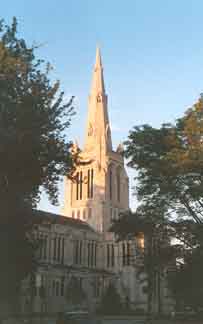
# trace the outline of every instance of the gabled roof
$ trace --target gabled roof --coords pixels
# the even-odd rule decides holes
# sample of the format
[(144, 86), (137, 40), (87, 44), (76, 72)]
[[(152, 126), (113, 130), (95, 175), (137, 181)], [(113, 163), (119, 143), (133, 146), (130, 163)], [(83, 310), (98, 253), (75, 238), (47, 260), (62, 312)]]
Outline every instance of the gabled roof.
[(35, 209), (34, 214), (36, 217), (36, 223), (40, 223), (42, 224), (46, 222), (48, 222), (52, 224), (67, 225), (78, 229), (91, 231), (95, 233), (96, 233), (94, 229), (88, 224), (85, 222), (81, 220), (72, 218), (70, 217), (64, 216), (57, 214), (44, 211), (40, 210), (36, 210)]

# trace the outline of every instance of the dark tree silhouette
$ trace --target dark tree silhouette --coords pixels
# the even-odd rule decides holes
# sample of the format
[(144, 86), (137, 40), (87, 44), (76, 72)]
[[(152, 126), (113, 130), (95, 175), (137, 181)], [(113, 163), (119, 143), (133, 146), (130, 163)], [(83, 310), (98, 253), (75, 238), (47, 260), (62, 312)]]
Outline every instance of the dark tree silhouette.
[(71, 172), (73, 164), (70, 152), (71, 142), (66, 139), (64, 132), (70, 125), (71, 118), (73, 114), (72, 97), (68, 103), (64, 101), (59, 82), (52, 83), (49, 78), (50, 65), (35, 57), (35, 46), (29, 47), (24, 39), (17, 37), (17, 22), (15, 17), (10, 27), (0, 20), (0, 204), (1, 208), (0, 215), (0, 257), (1, 261), (0, 270), (0, 299), (1, 305), (11, 305), (14, 298), (18, 293), (22, 281), (34, 268), (35, 241), (32, 236), (32, 230), (34, 221), (32, 211), (39, 201), (41, 190), (44, 189), (48, 194), (52, 203), (56, 204), (58, 191), (57, 186), (60, 176)]

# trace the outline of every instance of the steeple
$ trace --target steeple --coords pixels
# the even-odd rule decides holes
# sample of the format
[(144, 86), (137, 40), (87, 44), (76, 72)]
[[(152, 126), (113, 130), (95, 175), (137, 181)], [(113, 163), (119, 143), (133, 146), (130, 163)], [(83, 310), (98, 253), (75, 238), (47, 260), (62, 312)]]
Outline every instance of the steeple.
[(100, 156), (102, 154), (112, 150), (111, 132), (110, 128), (109, 121), (107, 106), (107, 96), (105, 92), (105, 87), (104, 82), (102, 62), (101, 57), (100, 50), (101, 49), (97, 48), (96, 53), (96, 60), (94, 68), (93, 73), (92, 83), (89, 97), (88, 112), (88, 117), (86, 129), (85, 147), (85, 151), (99, 151)]
[(96, 52), (96, 58), (93, 75), (92, 86), (91, 90), (91, 94), (101, 93), (105, 94), (105, 90), (103, 74), (103, 69), (102, 64), (101, 55), (99, 47), (97, 47)]
[(97, 47), (96, 56), (96, 61), (93, 70), (93, 78), (91, 86), (88, 104), (88, 113), (85, 138), (85, 144), (84, 149), (79, 150), (77, 142), (73, 147), (73, 153), (78, 153), (78, 162), (75, 166), (74, 175), (74, 179), (67, 176), (65, 187), (65, 200), (63, 214), (73, 218), (78, 218), (86, 222), (97, 231), (101, 233), (103, 238), (112, 239), (112, 235), (108, 232), (112, 221), (112, 216), (117, 217), (121, 211), (129, 209), (128, 188), (128, 178), (124, 166), (124, 160), (122, 154), (123, 149), (120, 144), (116, 151), (112, 151), (111, 132), (109, 122), (107, 104), (107, 97), (104, 82), (103, 69), (100, 51)]

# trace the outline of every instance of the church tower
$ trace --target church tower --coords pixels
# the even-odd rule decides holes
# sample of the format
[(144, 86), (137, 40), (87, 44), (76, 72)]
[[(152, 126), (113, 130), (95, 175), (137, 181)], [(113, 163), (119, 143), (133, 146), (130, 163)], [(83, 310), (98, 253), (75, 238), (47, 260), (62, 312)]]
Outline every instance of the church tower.
[(112, 147), (111, 131), (108, 114), (108, 100), (105, 88), (101, 56), (99, 48), (96, 49), (96, 60), (94, 68), (91, 88), (88, 103), (88, 114), (86, 127), (84, 148), (80, 154), (81, 162), (86, 162), (80, 164), (75, 171), (75, 181), (65, 178), (65, 199), (64, 203), (63, 214), (68, 217), (77, 218), (85, 221), (97, 231), (106, 234), (113, 219), (118, 217), (120, 211), (129, 209), (129, 192), (128, 177), (125, 170), (121, 144), (115, 152)]

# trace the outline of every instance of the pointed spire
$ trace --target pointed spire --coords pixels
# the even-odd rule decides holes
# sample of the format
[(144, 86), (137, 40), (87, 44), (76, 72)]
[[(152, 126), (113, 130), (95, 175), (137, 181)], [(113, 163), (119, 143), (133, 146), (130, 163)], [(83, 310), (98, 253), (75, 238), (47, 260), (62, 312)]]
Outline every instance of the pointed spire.
[(96, 59), (94, 68), (92, 84), (91, 93), (92, 94), (98, 95), (99, 94), (105, 94), (105, 90), (103, 73), (103, 69), (102, 64), (101, 55), (99, 47), (97, 47), (96, 52)]
[(96, 60), (94, 68), (93, 75), (92, 85), (89, 98), (89, 104), (87, 126), (86, 130), (85, 149), (87, 151), (99, 151), (98, 155), (101, 161), (101, 156), (106, 152), (112, 150), (111, 132), (109, 122), (107, 104), (107, 96), (105, 92), (102, 63), (100, 51), (97, 46), (96, 55)]
[(99, 46), (97, 46), (96, 53), (96, 59), (95, 66), (95, 70), (101, 68), (102, 70), (102, 63), (100, 50)]

